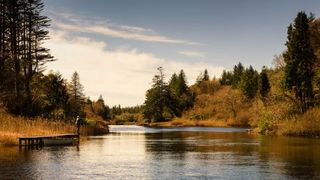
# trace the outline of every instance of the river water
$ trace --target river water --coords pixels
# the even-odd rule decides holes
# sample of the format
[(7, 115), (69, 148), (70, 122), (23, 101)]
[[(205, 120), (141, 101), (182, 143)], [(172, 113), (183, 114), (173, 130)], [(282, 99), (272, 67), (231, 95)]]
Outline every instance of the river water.
[(233, 128), (207, 128), (201, 127), (179, 128), (166, 128), (158, 129), (136, 126), (110, 126), (111, 133), (104, 136), (91, 137), (78, 146), (44, 147), (40, 149), (27, 150), (14, 147), (0, 148), (0, 179), (320, 179), (320, 140), (309, 138), (277, 137), (254, 136), (247, 133), (245, 129)]

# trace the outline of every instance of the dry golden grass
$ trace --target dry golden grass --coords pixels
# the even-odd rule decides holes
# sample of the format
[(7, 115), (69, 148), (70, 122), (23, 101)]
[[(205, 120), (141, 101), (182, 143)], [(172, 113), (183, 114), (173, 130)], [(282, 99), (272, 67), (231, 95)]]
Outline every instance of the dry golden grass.
[(218, 120), (201, 120), (203, 121), (198, 121), (197, 124), (198, 126), (211, 127), (229, 127), (230, 125), (224, 121)]
[(151, 126), (160, 126), (167, 127), (174, 126), (179, 127), (192, 126), (196, 126), (196, 121), (181, 119), (175, 119), (171, 121), (163, 122), (151, 123)]
[(184, 127), (195, 126), (212, 127), (226, 127), (230, 126), (225, 121), (213, 120), (192, 120), (188, 119), (176, 118), (171, 121), (163, 122), (151, 123), (150, 126), (154, 126), (169, 127)]
[(277, 134), (281, 135), (294, 136), (306, 136), (319, 137), (320, 135), (320, 108), (313, 108), (304, 114), (291, 119), (286, 120), (279, 123), (278, 128)]
[(0, 111), (0, 145), (17, 145), (18, 141), (18, 137), (28, 136), (41, 135), (57, 134), (68, 133), (75, 133), (75, 128), (73, 124), (71, 124), (59, 121), (55, 121), (38, 118), (33, 119), (29, 119), (21, 117), (16, 117), (8, 114), (1, 110)]

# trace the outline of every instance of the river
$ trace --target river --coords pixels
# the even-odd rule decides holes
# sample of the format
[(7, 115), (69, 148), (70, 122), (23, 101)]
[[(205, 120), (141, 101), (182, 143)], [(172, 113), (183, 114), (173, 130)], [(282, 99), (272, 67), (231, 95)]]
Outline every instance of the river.
[(128, 179), (320, 179), (320, 140), (309, 138), (277, 137), (256, 136), (248, 134), (245, 129), (237, 128), (210, 128), (200, 127), (178, 128), (149, 128), (137, 126), (110, 126), (111, 133), (104, 136), (96, 136), (82, 142), (77, 146), (44, 147), (40, 149), (26, 150), (15, 147), (0, 147), (0, 179)]

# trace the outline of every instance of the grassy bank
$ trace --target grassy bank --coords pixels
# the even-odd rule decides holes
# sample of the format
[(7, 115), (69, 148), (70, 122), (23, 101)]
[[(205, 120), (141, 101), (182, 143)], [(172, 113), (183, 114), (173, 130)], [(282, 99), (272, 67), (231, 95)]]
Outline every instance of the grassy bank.
[(32, 119), (28, 119), (21, 117), (16, 117), (8, 114), (2, 111), (1, 113), (0, 111), (0, 144), (5, 145), (16, 145), (19, 143), (18, 142), (17, 138), (20, 137), (25, 136), (44, 135), (55, 134), (70, 133), (74, 133), (76, 130), (73, 124), (57, 121), (49, 121), (45, 119), (37, 118), (30, 120)]
[[(75, 133), (77, 129), (73, 123), (69, 123), (62, 121), (53, 120), (49, 120), (41, 118), (28, 119), (23, 117), (13, 116), (1, 110), (0, 113), (0, 145), (18, 145), (18, 138), (25, 136), (48, 135), (54, 134)], [(81, 134), (86, 136), (87, 135), (103, 134), (108, 132), (108, 129), (106, 125), (99, 122), (94, 122), (90, 121), (88, 125), (81, 127)]]
[(272, 123), (271, 126), (273, 127), (269, 128), (273, 131), (273, 134), (287, 136), (295, 136), (316, 137), (320, 137), (320, 108), (314, 108), (304, 113), (306, 114), (298, 115), (294, 116), (288, 119)]
[(170, 121), (164, 122), (157, 122), (145, 124), (139, 124), (142, 125), (154, 127), (188, 127), (192, 126), (207, 127), (230, 127), (230, 125), (226, 122), (222, 121), (208, 120), (193, 120), (187, 119), (177, 118)]

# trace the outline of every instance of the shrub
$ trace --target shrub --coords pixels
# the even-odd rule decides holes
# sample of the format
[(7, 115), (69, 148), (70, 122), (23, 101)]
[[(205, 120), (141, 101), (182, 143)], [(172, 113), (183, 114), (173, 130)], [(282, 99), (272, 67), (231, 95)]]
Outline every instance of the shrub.
[(267, 134), (270, 131), (272, 131), (271, 124), (271, 117), (269, 112), (265, 111), (264, 111), (261, 116), (259, 120), (258, 126), (259, 130), (259, 133), (263, 134)]

